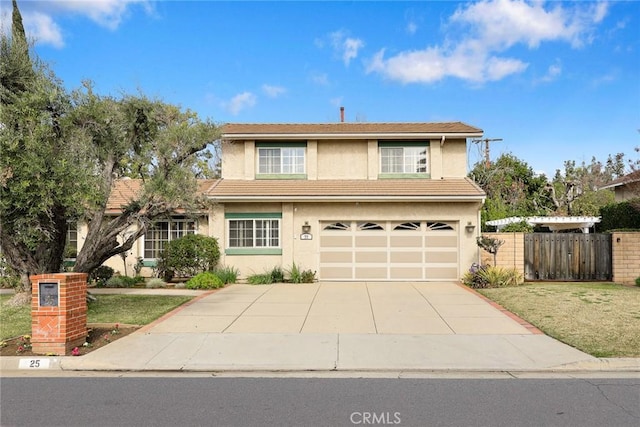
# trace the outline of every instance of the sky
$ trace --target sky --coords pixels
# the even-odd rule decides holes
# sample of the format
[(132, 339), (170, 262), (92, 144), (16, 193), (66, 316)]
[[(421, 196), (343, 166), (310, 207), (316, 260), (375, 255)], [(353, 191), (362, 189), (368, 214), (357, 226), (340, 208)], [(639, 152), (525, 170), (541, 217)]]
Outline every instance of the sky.
[[(216, 123), (324, 123), (340, 121), (339, 107), (344, 105), (346, 122), (436, 122), (461, 121), (484, 130), (484, 138), (501, 139), (490, 143), (491, 159), (509, 152), (549, 178), (569, 160), (591, 163), (592, 157), (604, 162), (610, 154), (623, 153), (627, 159), (639, 159), (633, 148), (640, 146), (640, 1), (535, 1), (515, 0), (447, 1), (261, 1), (257, 2), (114, 0), (56, 1), (17, 0), (28, 36), (35, 41), (35, 50), (70, 90), (80, 87), (83, 80), (92, 80), (98, 93), (110, 95), (142, 93), (194, 111)], [(3, 30), (10, 28), (11, 1), (0, 0)], [(481, 159), (480, 143), (469, 143), (469, 167)]]

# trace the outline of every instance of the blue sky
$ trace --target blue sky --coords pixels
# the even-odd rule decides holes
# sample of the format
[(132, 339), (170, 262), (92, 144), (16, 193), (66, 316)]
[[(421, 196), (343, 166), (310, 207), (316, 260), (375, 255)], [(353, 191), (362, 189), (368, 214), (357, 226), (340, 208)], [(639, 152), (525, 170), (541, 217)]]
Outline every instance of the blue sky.
[[(388, 122), (461, 121), (484, 129), (485, 137), (504, 139), (491, 144), (491, 157), (508, 151), (550, 177), (567, 160), (590, 161), (593, 155), (603, 162), (609, 154), (624, 152), (627, 158), (638, 159), (633, 147), (640, 146), (640, 2), (577, 2), (506, 0), (420, 2), (416, 1), (360, 2), (131, 1), (123, 0), (48, 1), (18, 0), (28, 36), (36, 40), (36, 50), (70, 89), (79, 87), (83, 79), (91, 79), (100, 93), (112, 94), (141, 92), (193, 110), (215, 122), (338, 122), (340, 105), (345, 107), (346, 121)], [(3, 28), (7, 29), (11, 3), (1, 0)], [(478, 145), (470, 144), (470, 166), (479, 159)]]

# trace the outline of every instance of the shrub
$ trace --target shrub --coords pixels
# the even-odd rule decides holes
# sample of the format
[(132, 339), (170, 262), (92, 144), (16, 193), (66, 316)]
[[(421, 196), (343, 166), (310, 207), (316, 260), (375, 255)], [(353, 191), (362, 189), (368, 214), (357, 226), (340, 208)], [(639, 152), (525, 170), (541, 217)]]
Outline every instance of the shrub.
[(285, 281), (284, 273), (281, 267), (279, 266), (275, 266), (269, 273), (271, 277), (273, 283), (281, 283)]
[(215, 274), (211, 272), (204, 272), (200, 273), (193, 277), (184, 284), (187, 289), (215, 289), (220, 288), (224, 286), (224, 284), (220, 278)]
[(213, 271), (221, 280), (225, 284), (229, 284), (236, 283), (239, 274), (239, 270), (233, 267), (226, 266), (221, 268), (217, 268)]
[(601, 221), (597, 226), (598, 232), (604, 232), (616, 229), (636, 229), (640, 228), (640, 207), (639, 209), (640, 199), (633, 199), (617, 203), (610, 204), (600, 208)]
[(315, 280), (315, 272), (310, 270), (301, 270), (299, 266), (294, 262), (291, 267), (291, 268), (286, 271), (289, 277), (289, 281), (292, 283), (313, 283)]
[(89, 278), (89, 282), (99, 287), (105, 286), (109, 279), (113, 277), (114, 273), (114, 269), (110, 267), (102, 265), (96, 268), (90, 273)]
[(468, 272), (462, 278), (463, 283), (468, 286), (475, 289), (487, 288), (506, 287), (519, 286), (524, 282), (522, 274), (514, 269), (510, 269), (485, 265), (486, 266), (479, 266), (474, 264)]
[(192, 277), (200, 273), (213, 270), (218, 262), (220, 255), (217, 238), (193, 234), (184, 236), (178, 239), (168, 242), (161, 253), (158, 262), (159, 276), (168, 281), (175, 277)]
[(640, 286), (640, 277), (639, 277), (635, 279), (635, 284), (636, 286)]
[(532, 233), (534, 229), (534, 227), (529, 224), (525, 221), (520, 221), (522, 222), (512, 223), (507, 225), (502, 228), (501, 232), (519, 232)]
[(150, 278), (146, 283), (146, 288), (162, 288), (166, 287), (166, 282), (159, 278)]
[(255, 285), (259, 285), (270, 284), (274, 283), (271, 273), (265, 273), (261, 274), (254, 274), (247, 277), (247, 282), (250, 284)]
[(137, 283), (135, 278), (126, 276), (114, 275), (107, 280), (105, 286), (112, 288), (124, 288), (133, 287)]

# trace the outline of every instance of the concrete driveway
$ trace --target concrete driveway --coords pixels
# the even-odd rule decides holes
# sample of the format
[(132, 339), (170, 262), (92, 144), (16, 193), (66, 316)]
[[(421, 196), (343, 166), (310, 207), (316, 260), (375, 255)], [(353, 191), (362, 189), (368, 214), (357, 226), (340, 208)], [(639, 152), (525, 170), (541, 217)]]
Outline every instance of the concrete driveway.
[(531, 330), (468, 290), (454, 283), (346, 283), (325, 282), (312, 284), (279, 284), (262, 286), (234, 285), (202, 298), (149, 329), (147, 333), (243, 333), (315, 334), (330, 333), (357, 334), (531, 334)]

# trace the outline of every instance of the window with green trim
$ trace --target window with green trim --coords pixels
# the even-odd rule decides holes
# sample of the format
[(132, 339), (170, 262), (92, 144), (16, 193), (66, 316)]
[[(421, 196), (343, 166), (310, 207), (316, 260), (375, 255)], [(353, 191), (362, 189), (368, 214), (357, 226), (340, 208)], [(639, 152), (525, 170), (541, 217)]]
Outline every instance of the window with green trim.
[(242, 219), (228, 219), (228, 228), (229, 232), (228, 247), (232, 249), (243, 248), (280, 248), (280, 219), (254, 219), (244, 218)]
[(407, 143), (407, 145), (402, 145), (402, 143), (395, 143), (381, 144), (379, 148), (380, 152), (380, 174), (429, 174), (429, 145), (427, 141), (426, 143)]
[(272, 143), (257, 145), (257, 174), (262, 175), (300, 175), (305, 174), (306, 166), (306, 144), (285, 144), (279, 145)]
[(168, 242), (190, 234), (195, 234), (196, 230), (196, 222), (186, 218), (172, 218), (171, 221), (159, 221), (153, 224), (147, 231), (144, 236), (143, 243), (144, 247), (143, 251), (144, 259), (148, 260), (157, 259), (164, 247)]

